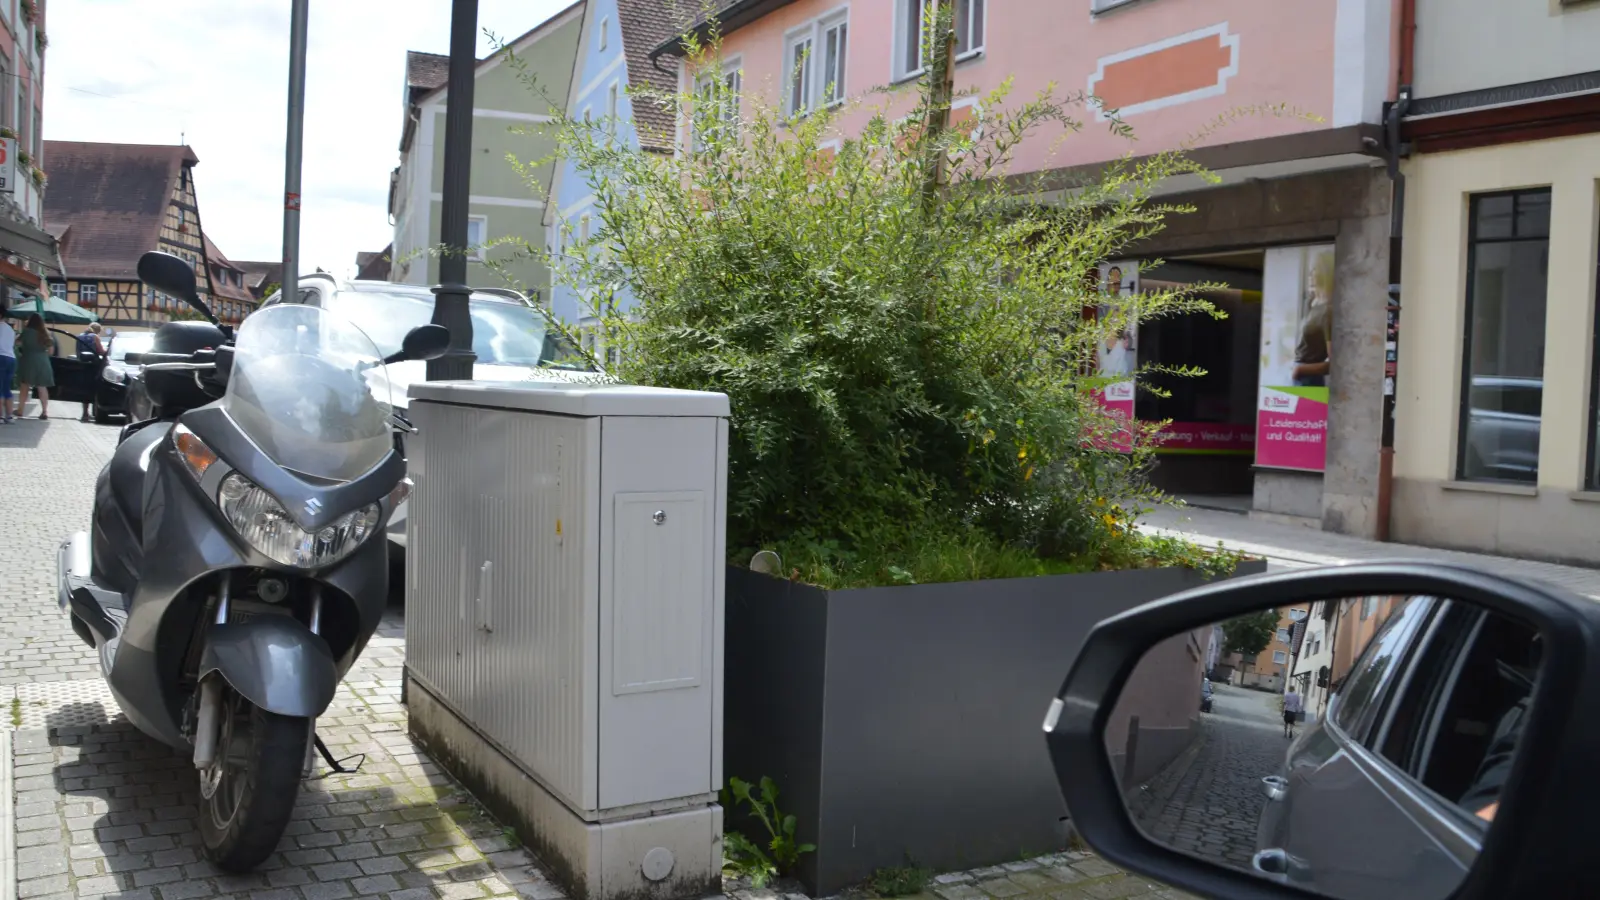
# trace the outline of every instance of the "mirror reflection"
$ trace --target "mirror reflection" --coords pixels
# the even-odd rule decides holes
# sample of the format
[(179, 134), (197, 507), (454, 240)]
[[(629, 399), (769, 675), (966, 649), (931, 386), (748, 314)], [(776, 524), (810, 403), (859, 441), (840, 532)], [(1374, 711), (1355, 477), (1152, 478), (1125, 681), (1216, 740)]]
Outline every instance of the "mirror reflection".
[(1539, 635), (1532, 626), (1459, 601), (1421, 596), (1376, 596), (1321, 600), (1268, 609), (1176, 635), (1149, 649), (1124, 687), (1105, 732), (1108, 752), (1134, 822), (1150, 839), (1185, 853), (1334, 898), (1431, 900), (1451, 895), (1469, 871), (1496, 812), (1500, 787), (1508, 774), (1539, 663)]

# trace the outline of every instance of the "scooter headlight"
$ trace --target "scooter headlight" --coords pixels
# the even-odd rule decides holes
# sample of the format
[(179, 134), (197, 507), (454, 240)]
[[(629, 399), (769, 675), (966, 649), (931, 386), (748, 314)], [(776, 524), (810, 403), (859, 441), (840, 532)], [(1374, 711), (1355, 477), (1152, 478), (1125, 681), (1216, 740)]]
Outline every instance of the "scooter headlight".
[(377, 530), (381, 517), (380, 506), (375, 503), (346, 515), (313, 532), (301, 528), (273, 496), (238, 473), (231, 473), (223, 480), (218, 490), (218, 506), (229, 523), (244, 540), (262, 554), (281, 564), (306, 569), (326, 567), (348, 556)]

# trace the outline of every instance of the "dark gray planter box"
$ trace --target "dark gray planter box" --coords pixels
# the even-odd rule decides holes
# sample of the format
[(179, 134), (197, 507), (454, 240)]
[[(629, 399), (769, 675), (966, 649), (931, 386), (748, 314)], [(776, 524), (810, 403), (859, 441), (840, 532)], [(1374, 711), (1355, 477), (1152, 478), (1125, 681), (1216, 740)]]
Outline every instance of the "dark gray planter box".
[[(813, 896), (826, 896), (867, 878), (878, 868), (908, 865), (951, 871), (1005, 862), (1064, 848), (1066, 812), (1041, 733), (1044, 716), (1089, 629), (1101, 619), (1204, 582), (1202, 575), (1185, 569), (1153, 569), (1006, 580), (828, 591), (729, 567), (727, 582), (725, 773), (753, 782), (770, 775), (780, 787), (780, 807), (797, 816), (800, 839), (819, 848), (804, 858), (798, 874)], [(1263, 561), (1241, 564), (1239, 575), (1265, 571)], [(1085, 772), (1084, 777), (1112, 777), (1110, 772)]]

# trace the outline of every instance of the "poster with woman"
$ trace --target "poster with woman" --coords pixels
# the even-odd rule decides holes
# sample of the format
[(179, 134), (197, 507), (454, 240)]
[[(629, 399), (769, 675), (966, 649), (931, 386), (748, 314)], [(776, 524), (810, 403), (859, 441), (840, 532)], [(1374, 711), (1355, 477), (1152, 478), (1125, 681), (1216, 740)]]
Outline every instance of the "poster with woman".
[[(1131, 422), (1134, 416), (1135, 385), (1134, 376), (1137, 369), (1137, 327), (1131, 319), (1116, 334), (1106, 335), (1097, 349), (1097, 375), (1108, 380), (1096, 393), (1102, 407), (1115, 416)], [(1139, 264), (1134, 259), (1102, 263), (1100, 269), (1102, 290), (1108, 298), (1130, 297), (1139, 293)], [(1096, 316), (1104, 316), (1114, 307), (1110, 304), (1102, 304)], [(1128, 440), (1124, 438), (1118, 441), (1120, 449), (1128, 449)]]
[(1263, 275), (1262, 340), (1256, 444), (1256, 466), (1321, 472), (1325, 469), (1328, 402), (1327, 381), (1331, 365), (1331, 306), (1334, 288), (1334, 248), (1331, 244), (1267, 249)]

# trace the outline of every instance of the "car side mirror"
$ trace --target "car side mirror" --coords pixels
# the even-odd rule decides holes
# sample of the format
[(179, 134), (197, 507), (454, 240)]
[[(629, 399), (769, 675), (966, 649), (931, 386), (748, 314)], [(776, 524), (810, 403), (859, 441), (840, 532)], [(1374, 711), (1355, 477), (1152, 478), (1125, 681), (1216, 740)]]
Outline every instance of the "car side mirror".
[[(1551, 588), (1448, 565), (1377, 563), (1264, 575), (1200, 587), (1102, 621), (1089, 633), (1044, 721), (1047, 746), (1075, 831), (1110, 861), (1200, 896), (1238, 898), (1321, 896), (1338, 900), (1424, 900), (1582, 894), (1592, 886), (1589, 843), (1572, 826), (1600, 803), (1594, 764), (1600, 750), (1600, 603)], [(1209, 713), (1196, 701), (1209, 674), (1213, 688)]]
[(449, 349), (450, 333), (443, 325), (427, 324), (412, 328), (403, 339), (401, 350), (384, 359), (384, 364), (407, 360), (416, 361), (425, 361), (439, 358)]

